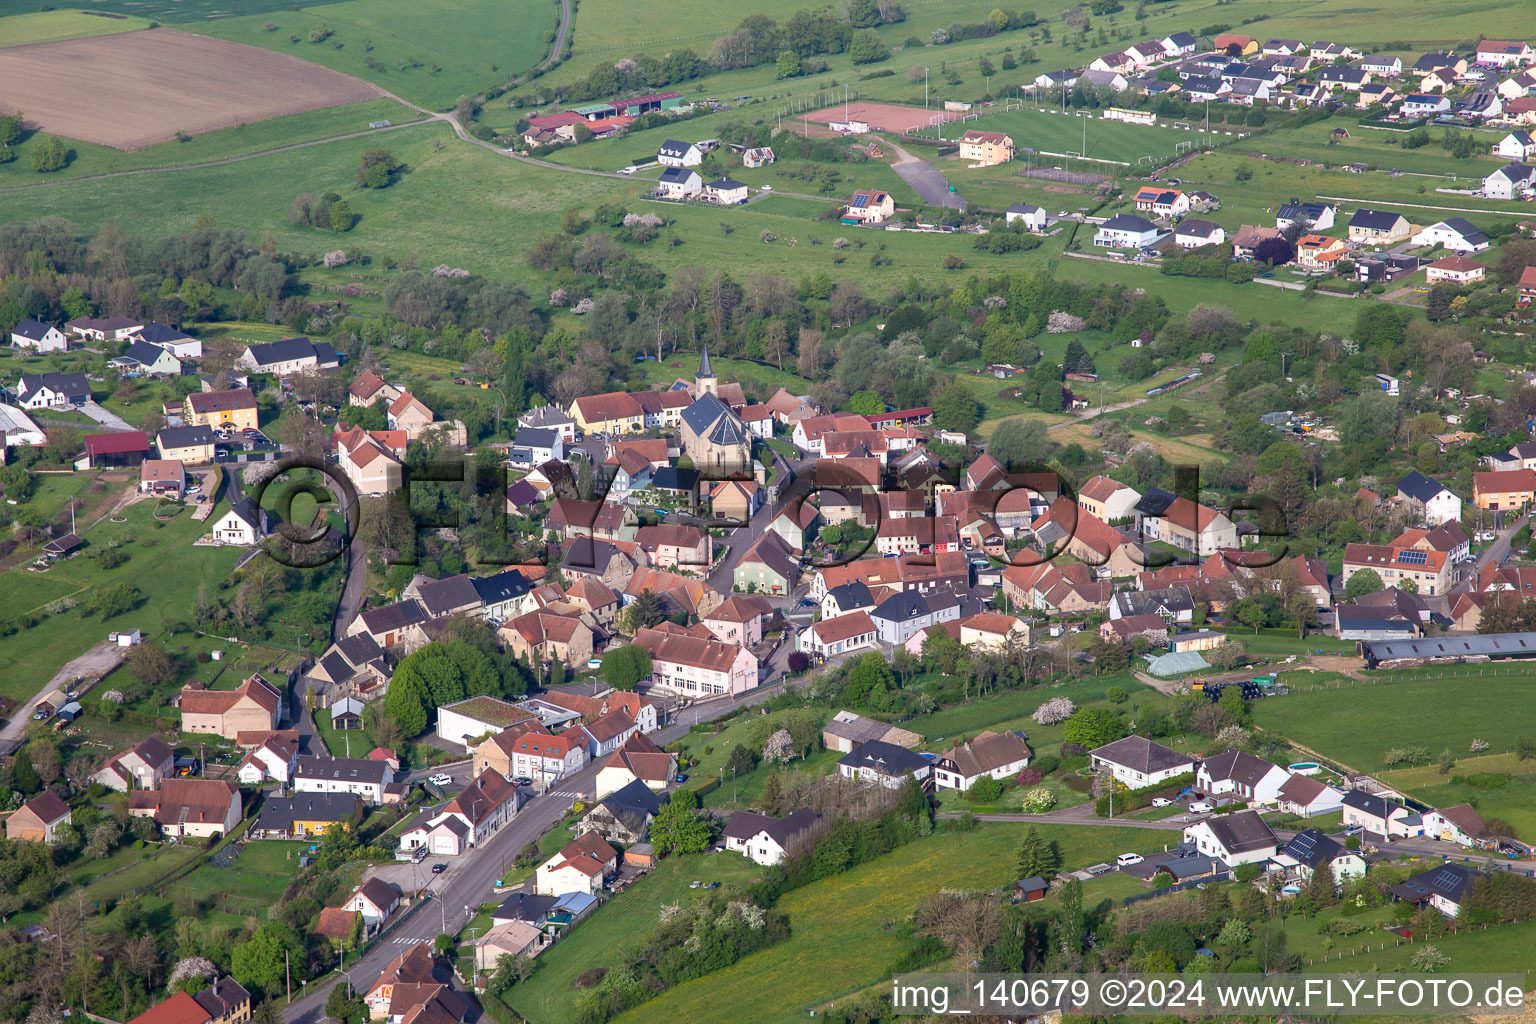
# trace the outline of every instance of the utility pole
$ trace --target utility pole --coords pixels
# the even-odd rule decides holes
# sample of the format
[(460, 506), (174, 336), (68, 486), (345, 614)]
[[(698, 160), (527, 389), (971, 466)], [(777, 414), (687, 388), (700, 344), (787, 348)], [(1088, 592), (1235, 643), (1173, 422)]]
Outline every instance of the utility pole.
[(845, 99), (845, 123), (849, 118), (849, 85), (845, 81), (844, 85)]
[(291, 991), (291, 970), (290, 955), (289, 951), (285, 948), (285, 974), (288, 1002), (292, 1002)]
[(927, 111), (929, 107), (929, 66), (924, 66), (925, 78), (925, 111)]

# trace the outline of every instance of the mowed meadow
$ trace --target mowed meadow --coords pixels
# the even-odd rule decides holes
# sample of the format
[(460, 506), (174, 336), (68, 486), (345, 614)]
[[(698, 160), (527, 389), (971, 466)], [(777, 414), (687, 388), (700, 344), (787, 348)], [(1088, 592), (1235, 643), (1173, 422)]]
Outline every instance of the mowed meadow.
[(460, 96), (472, 96), (527, 71), (544, 58), (558, 21), (558, 0), (350, 0), (215, 20), (186, 26), (189, 30), (294, 56), (371, 82), (411, 102), (437, 110), (450, 109)]

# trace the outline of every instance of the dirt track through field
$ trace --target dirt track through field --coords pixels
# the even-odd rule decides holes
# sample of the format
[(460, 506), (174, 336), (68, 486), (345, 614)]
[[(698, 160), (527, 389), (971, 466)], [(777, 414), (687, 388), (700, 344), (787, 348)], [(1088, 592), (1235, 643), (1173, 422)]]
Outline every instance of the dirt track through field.
[(28, 124), (48, 133), (130, 151), (173, 139), (179, 130), (193, 135), (239, 124), (377, 98), (386, 93), (365, 81), (289, 56), (231, 42), (164, 28), (11, 48), (0, 51), (0, 109), (24, 111)]

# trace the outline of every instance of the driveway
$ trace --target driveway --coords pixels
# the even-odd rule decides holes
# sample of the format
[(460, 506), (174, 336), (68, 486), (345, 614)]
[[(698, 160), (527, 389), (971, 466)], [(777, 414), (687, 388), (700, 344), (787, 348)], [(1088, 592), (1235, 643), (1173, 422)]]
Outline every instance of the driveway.
[(949, 183), (930, 161), (922, 160), (893, 141), (889, 145), (898, 157), (891, 167), (905, 182), (915, 190), (927, 205), (931, 206), (952, 208), (964, 212), (967, 207), (967, 201), (958, 194), (949, 192)]
[(99, 424), (109, 430), (122, 432), (131, 431), (137, 429), (119, 416), (93, 401), (78, 407), (79, 411)]
[(54, 689), (71, 687), (77, 677), (98, 680), (116, 668), (123, 661), (124, 649), (104, 639), (83, 654), (67, 663), (32, 697), (17, 707), (10, 718), (0, 730), (0, 752), (11, 753), (19, 746), (39, 702)]

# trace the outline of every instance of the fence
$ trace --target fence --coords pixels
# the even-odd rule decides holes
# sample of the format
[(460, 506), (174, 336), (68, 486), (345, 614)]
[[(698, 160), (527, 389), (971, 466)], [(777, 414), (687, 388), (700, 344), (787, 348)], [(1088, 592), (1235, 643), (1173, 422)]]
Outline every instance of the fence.
[(1171, 886), (1129, 896), (1122, 899), (1122, 906), (1129, 906), (1138, 902), (1195, 888), (1213, 882), (1225, 881), (1234, 877), (1230, 871), (1221, 871), (1205, 877), (1189, 879)]

